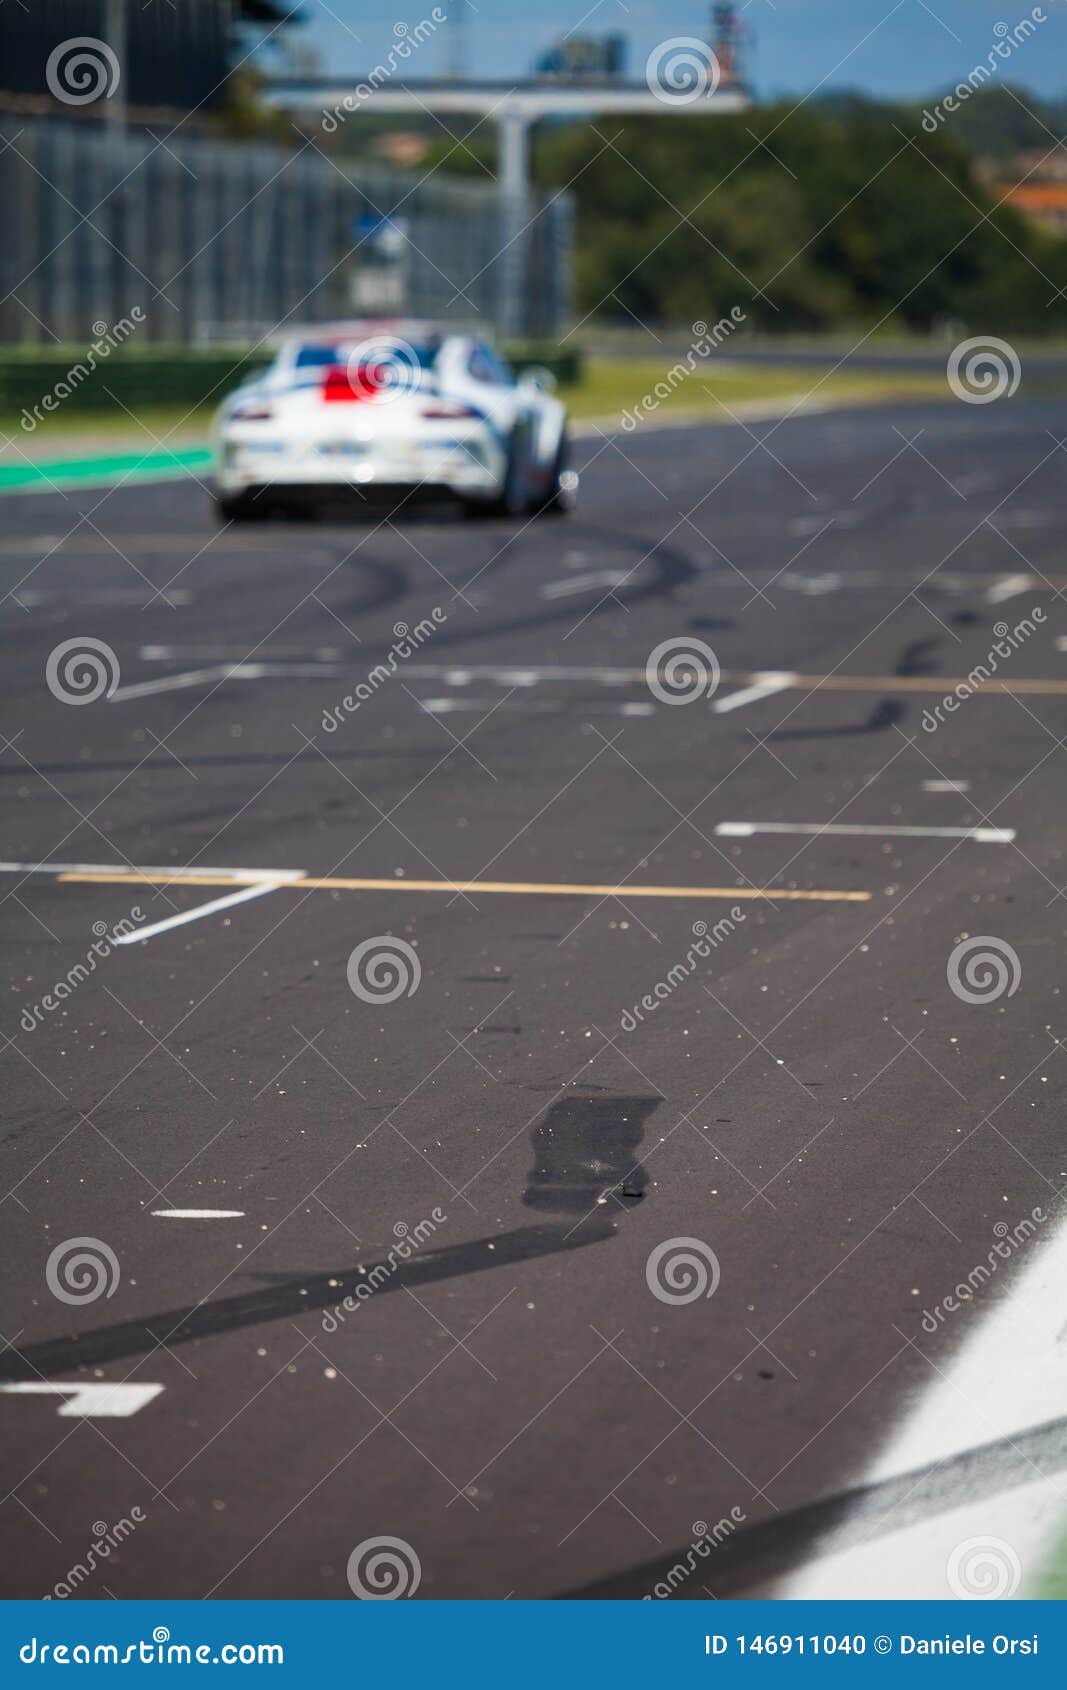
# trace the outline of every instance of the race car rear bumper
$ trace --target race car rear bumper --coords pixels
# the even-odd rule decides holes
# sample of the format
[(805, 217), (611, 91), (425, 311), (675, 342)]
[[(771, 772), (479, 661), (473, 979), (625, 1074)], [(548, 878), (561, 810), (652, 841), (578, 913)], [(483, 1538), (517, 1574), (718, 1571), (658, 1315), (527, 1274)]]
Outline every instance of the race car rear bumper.
[(224, 442), (217, 456), (216, 481), (221, 494), (229, 496), (268, 486), (276, 493), (304, 490), (347, 491), (369, 498), (379, 491), (396, 498), (402, 491), (425, 486), (451, 492), (461, 497), (491, 497), (499, 493), (504, 464), (495, 462), (480, 440), (420, 444), (392, 452), (346, 440), (320, 445), (294, 458), (265, 443)]

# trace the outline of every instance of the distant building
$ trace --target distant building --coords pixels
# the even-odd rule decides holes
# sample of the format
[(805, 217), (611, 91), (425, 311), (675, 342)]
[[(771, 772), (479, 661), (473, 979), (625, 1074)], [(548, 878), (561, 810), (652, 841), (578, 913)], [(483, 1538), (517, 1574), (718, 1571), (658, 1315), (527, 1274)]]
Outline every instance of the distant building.
[[(123, 94), (130, 107), (159, 107), (189, 111), (217, 103), (238, 47), (242, 25), (278, 26), (294, 8), (283, 0), (181, 0), (176, 6), (157, 0), (147, 5), (141, 0), (124, 0), (124, 40), (120, 53)], [(50, 56), (64, 42), (87, 37), (109, 42), (109, 19), (119, 15), (109, 0), (35, 0), (27, 7), (15, 1), (0, 6), (0, 101), (45, 109), (50, 102), (63, 109), (49, 88), (46, 72)], [(100, 102), (83, 107), (90, 114), (100, 116)], [(67, 115), (80, 107), (66, 104)]]
[(372, 143), (369, 149), (371, 154), (395, 166), (406, 169), (417, 167), (426, 156), (432, 145), (431, 136), (414, 131), (395, 131), (379, 135)]
[(1014, 156), (1009, 167), (986, 160), (979, 167), (979, 173), (995, 199), (1057, 235), (1067, 234), (1067, 160), (1055, 153), (1050, 156), (1029, 149)]
[(993, 193), (998, 200), (1059, 236), (1067, 232), (1067, 182), (1054, 182), (1026, 182), (1014, 186), (1001, 184), (994, 186)]

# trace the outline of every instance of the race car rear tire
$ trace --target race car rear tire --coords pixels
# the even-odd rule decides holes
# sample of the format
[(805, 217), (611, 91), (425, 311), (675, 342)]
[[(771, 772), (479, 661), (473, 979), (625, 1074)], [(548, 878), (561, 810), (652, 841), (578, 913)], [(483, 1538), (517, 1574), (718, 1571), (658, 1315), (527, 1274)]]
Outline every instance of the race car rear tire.
[(553, 466), (548, 497), (536, 507), (538, 514), (560, 516), (572, 513), (576, 507), (578, 481), (577, 474), (570, 469), (570, 444), (568, 436), (564, 433), (560, 440)]
[(522, 448), (517, 432), (510, 438), (508, 449), (507, 466), (499, 494), (488, 500), (463, 500), (464, 513), (468, 518), (495, 517), (514, 517), (523, 515), (528, 508), (528, 499), (522, 494), (521, 454)]
[(246, 492), (230, 495), (217, 495), (214, 501), (215, 511), (220, 522), (227, 523), (265, 520), (267, 509), (265, 502), (253, 500)]

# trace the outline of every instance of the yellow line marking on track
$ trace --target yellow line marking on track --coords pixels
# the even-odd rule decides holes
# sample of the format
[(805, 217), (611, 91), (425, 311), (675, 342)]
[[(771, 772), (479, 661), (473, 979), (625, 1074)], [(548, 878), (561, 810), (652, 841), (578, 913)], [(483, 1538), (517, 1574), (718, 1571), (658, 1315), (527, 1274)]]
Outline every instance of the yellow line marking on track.
[[(769, 889), (683, 886), (667, 887), (656, 886), (522, 882), (423, 880), (410, 879), (311, 877), (279, 882), (276, 889), (300, 891), (315, 890), (457, 893), (638, 898), (793, 901), (832, 902), (868, 902), (874, 894), (864, 891)], [(227, 876), (182, 874), (177, 880), (160, 873), (114, 872), (60, 873), (56, 878), (62, 882), (166, 885), (171, 887), (263, 884), (262, 875), (252, 881), (240, 875)]]
[(948, 693), (961, 686), (972, 692), (1067, 695), (1067, 679), (1027, 679), (972, 681), (965, 677), (921, 676), (871, 676), (843, 675), (811, 676), (795, 674), (791, 681), (792, 688), (849, 691), (888, 691)]

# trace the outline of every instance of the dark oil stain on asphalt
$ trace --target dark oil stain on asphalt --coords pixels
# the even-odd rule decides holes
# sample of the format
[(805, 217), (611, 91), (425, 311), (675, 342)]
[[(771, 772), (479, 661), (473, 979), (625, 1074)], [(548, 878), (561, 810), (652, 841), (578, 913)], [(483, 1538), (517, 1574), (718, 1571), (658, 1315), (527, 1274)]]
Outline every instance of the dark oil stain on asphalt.
[(898, 724), (907, 714), (906, 706), (898, 699), (886, 698), (878, 702), (869, 716), (859, 724), (778, 730), (767, 736), (769, 741), (840, 738), (883, 731)]
[(605, 1192), (625, 1181), (625, 1196), (642, 1196), (647, 1181), (643, 1168), (635, 1165), (646, 1122), (663, 1098), (573, 1095), (562, 1098), (552, 1104), (531, 1135), (535, 1161), (522, 1202), (534, 1209), (583, 1214), (595, 1208)]
[(916, 640), (908, 644), (896, 666), (894, 673), (899, 676), (919, 676), (937, 673), (936, 662), (934, 656), (942, 642), (937, 635)]

